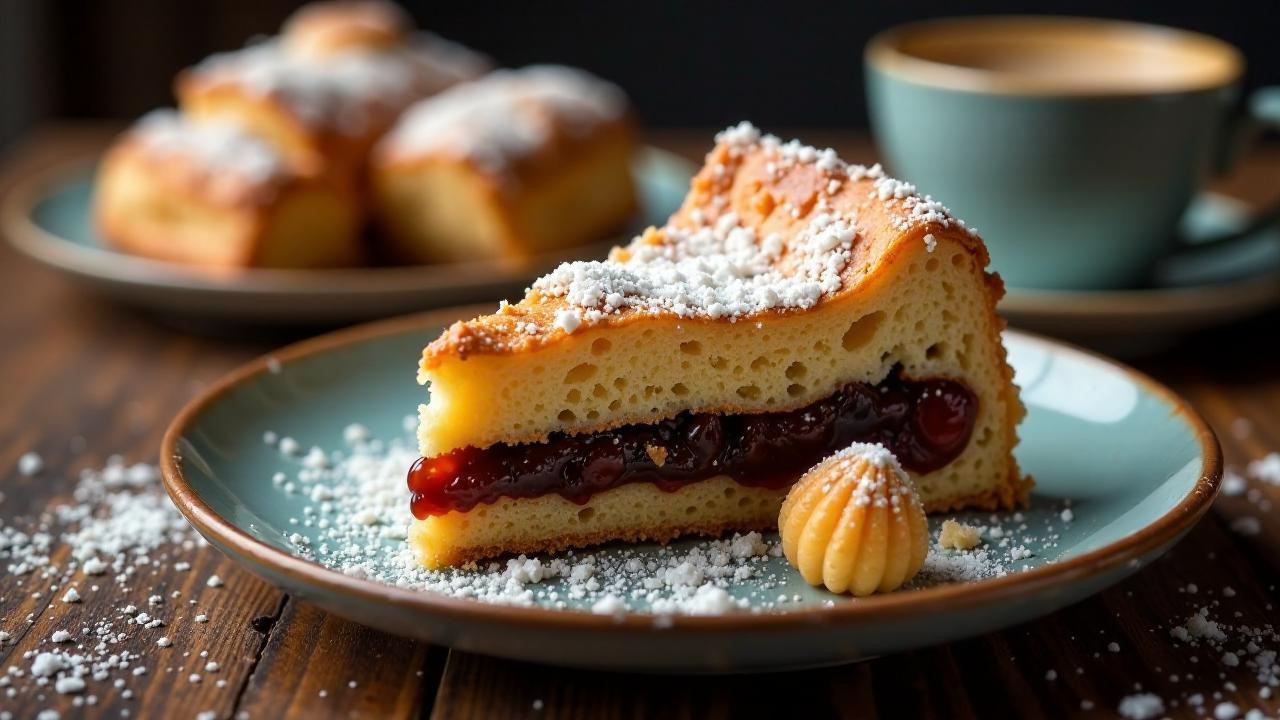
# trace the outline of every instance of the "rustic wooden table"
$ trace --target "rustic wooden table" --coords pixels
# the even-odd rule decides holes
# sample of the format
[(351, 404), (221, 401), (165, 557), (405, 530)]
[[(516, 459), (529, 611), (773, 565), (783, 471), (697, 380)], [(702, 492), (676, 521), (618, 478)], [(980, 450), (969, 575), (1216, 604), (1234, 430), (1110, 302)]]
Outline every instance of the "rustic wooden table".
[[(334, 617), (271, 587), (207, 547), (195, 551), (189, 573), (163, 567), (148, 582), (158, 594), (179, 590), (217, 621), (171, 628), (173, 657), (196, 658), (202, 649), (219, 648), (221, 683), (193, 683), (158, 671), (129, 680), (130, 694), (103, 682), (90, 687), (97, 704), (74, 706), (72, 697), (33, 685), (30, 673), (1, 682), (0, 711), (22, 719), (50, 707), (72, 716), (181, 718), (212, 710), (213, 717), (426, 716), (441, 718), (544, 717), (737, 717), (785, 711), (787, 717), (846, 716), (1012, 717), (1115, 713), (1123, 697), (1140, 691), (1162, 696), (1169, 715), (1210, 716), (1223, 701), (1277, 715), (1280, 697), (1260, 684), (1257, 659), (1233, 665), (1215, 652), (1171, 641), (1170, 630), (1206, 604), (1231, 625), (1264, 626), (1276, 622), (1276, 581), (1280, 566), (1280, 526), (1269, 503), (1280, 504), (1280, 487), (1252, 481), (1249, 494), (1220, 498), (1214, 511), (1170, 554), (1120, 585), (1053, 616), (991, 635), (841, 668), (773, 676), (727, 677), (656, 677), (560, 670), (483, 657), (392, 637)], [(24, 259), (0, 246), (0, 518), (7, 524), (66, 500), (79, 467), (101, 465), (110, 454), (154, 462), (161, 433), (178, 408), (208, 383), (240, 363), (294, 338), (281, 335), (251, 339), (213, 338), (171, 329), (91, 296), (56, 274)], [(1237, 467), (1280, 447), (1280, 364), (1275, 353), (1279, 314), (1190, 338), (1177, 349), (1136, 363), (1186, 396), (1219, 432), (1229, 465)], [(39, 582), (8, 569), (0, 573), (0, 628), (11, 637), (0, 645), (0, 666), (30, 667), (28, 652), (46, 650), (53, 621), (65, 614), (85, 619), (137, 601), (109, 583), (71, 610), (31, 591)], [(7, 155), (0, 178), (0, 192), (31, 171), (100, 148), (110, 132), (100, 126), (62, 125), (38, 131)], [(1280, 191), (1280, 148), (1268, 147), (1252, 155), (1237, 174), (1218, 188), (1257, 203)], [(804, 133), (811, 142), (832, 144), (850, 159), (869, 160), (870, 144), (859, 134)], [(701, 131), (653, 133), (652, 142), (696, 158), (711, 135)], [(35, 449), (48, 467), (34, 478), (15, 470), (20, 454)], [(156, 652), (154, 640), (128, 637), (119, 646), (148, 657)], [(1259, 533), (1243, 534), (1230, 529), (1234, 520), (1259, 518)], [(203, 584), (212, 572), (226, 581), (216, 593)], [(52, 559), (66, 561), (64, 547)]]

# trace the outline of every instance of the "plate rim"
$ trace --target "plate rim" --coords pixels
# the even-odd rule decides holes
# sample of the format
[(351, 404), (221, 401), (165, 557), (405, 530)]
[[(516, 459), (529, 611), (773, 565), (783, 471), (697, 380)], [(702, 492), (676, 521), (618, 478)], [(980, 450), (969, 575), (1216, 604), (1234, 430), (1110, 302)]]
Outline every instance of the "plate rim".
[(1136, 531), (1075, 558), (995, 578), (862, 598), (855, 602), (776, 613), (734, 613), (716, 616), (664, 615), (664, 628), (655, 623), (656, 614), (635, 612), (617, 618), (579, 610), (556, 610), (485, 603), (348, 576), (274, 547), (247, 534), (213, 510), (183, 477), (179, 442), (197, 418), (225, 394), (282, 363), (402, 333), (439, 326), (492, 309), (490, 303), (435, 310), (363, 324), (297, 342), (254, 359), (229, 372), (190, 401), (178, 412), (163, 436), (159, 458), (163, 485), (178, 509), (197, 530), (240, 557), (284, 575), (304, 586), (318, 587), (356, 603), (386, 603), (443, 618), (569, 631), (618, 632), (683, 630), (707, 633), (864, 625), (937, 611), (970, 609), (1013, 600), (1104, 573), (1176, 540), (1209, 510), (1218, 492), (1224, 467), (1220, 444), (1206, 422), (1184, 399), (1148, 375), (1102, 355), (1056, 340), (1016, 330), (1005, 331), (1033, 344), (1080, 355), (1105, 364), (1168, 403), (1192, 431), (1201, 449), (1200, 475), (1192, 489), (1164, 514)]
[[(90, 281), (180, 291), (235, 295), (294, 297), (316, 296), (348, 298), (430, 290), (439, 291), (484, 287), (526, 279), (531, 269), (586, 256), (601, 256), (624, 239), (628, 230), (589, 244), (534, 256), (517, 263), (480, 260), (448, 263), (312, 269), (260, 268), (205, 272), (191, 266), (129, 254), (102, 247), (88, 247), (39, 226), (32, 215), (36, 206), (79, 176), (91, 174), (103, 155), (99, 149), (47, 164), (11, 185), (0, 199), (0, 232), (19, 253), (48, 267)], [(697, 167), (684, 157), (652, 145), (640, 145), (634, 159), (638, 162), (685, 166), (692, 177)]]

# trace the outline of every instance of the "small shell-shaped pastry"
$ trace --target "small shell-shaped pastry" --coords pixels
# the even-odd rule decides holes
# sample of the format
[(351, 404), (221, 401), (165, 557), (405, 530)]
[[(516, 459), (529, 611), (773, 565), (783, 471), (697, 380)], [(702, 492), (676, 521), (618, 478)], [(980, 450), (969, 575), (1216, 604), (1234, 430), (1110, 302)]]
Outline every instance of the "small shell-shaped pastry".
[(915, 487), (892, 453), (881, 445), (857, 443), (825, 459), (808, 471), (790, 490), (780, 510), (779, 527), (784, 555), (810, 585), (824, 585), (833, 592), (849, 592), (858, 597), (896, 589), (913, 577), (922, 567), (928, 547), (928, 531), (922, 504)]

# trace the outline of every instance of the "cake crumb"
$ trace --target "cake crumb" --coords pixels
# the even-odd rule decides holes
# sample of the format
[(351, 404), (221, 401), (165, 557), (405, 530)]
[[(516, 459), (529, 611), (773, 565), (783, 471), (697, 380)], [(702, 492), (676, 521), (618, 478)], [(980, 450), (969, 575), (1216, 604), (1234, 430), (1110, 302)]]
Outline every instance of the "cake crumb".
[(939, 546), (945, 549), (962, 550), (969, 550), (975, 548), (982, 542), (980, 534), (977, 528), (956, 521), (952, 519), (948, 519), (943, 522), (938, 540)]
[(556, 312), (554, 326), (563, 330), (568, 334), (572, 334), (582, 324), (582, 318), (578, 311), (569, 309), (571, 310), (560, 310)]
[(645, 445), (645, 452), (657, 467), (664, 467), (668, 455), (668, 451), (665, 447), (653, 445)]

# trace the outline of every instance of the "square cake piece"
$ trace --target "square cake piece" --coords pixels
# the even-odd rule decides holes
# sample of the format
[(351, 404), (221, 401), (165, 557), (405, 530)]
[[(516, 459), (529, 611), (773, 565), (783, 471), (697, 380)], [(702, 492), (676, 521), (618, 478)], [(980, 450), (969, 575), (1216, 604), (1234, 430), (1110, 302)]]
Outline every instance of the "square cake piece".
[(166, 109), (146, 115), (115, 142), (103, 159), (94, 196), (95, 222), (108, 242), (124, 251), (157, 259), (191, 264), (215, 271), (254, 267), (294, 268), (343, 266), (358, 263), (363, 253), (360, 240), (361, 204), (351, 188), (334, 183), (328, 176), (295, 168), (275, 147), (227, 117), (198, 121)]
[(495, 72), (477, 81), (456, 87), (412, 106), (375, 150), (373, 164), (374, 201), (393, 256), (411, 262), (453, 261), (495, 258), (509, 260), (582, 244), (622, 230), (637, 209), (630, 164), (635, 150), (634, 132), (624, 93), (614, 85), (575, 68), (543, 65)]

